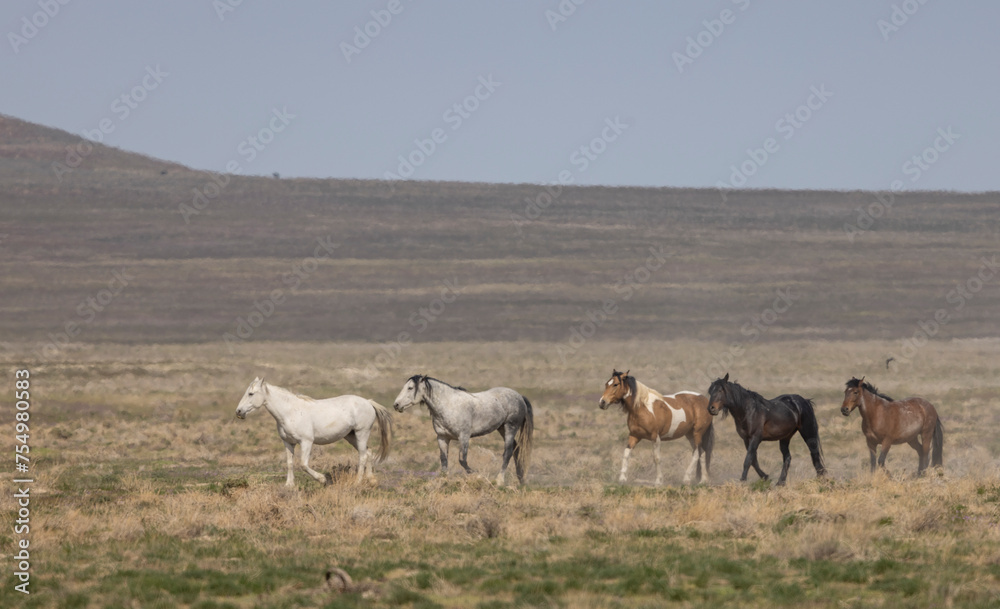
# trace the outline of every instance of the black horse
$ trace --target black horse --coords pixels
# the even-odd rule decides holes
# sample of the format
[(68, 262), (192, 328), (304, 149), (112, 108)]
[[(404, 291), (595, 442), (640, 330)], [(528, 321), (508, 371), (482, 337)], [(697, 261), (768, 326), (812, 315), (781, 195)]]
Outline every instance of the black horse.
[(747, 450), (741, 480), (746, 482), (749, 468), (751, 464), (762, 479), (768, 479), (768, 475), (759, 468), (757, 458), (757, 449), (761, 441), (778, 441), (783, 458), (783, 466), (777, 485), (784, 485), (791, 460), (789, 444), (792, 437), (797, 431), (807, 443), (818, 477), (826, 474), (818, 432), (818, 425), (812, 401), (796, 394), (785, 394), (770, 400), (729, 380), (729, 375), (713, 382), (708, 390), (709, 400), (708, 410), (713, 416), (722, 411), (723, 417), (732, 412), (737, 432), (743, 440)]

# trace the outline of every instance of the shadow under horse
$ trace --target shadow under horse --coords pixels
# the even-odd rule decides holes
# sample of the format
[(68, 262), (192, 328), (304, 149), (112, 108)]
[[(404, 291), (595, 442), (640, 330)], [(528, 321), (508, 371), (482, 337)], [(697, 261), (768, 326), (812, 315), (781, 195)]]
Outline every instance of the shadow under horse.
[(777, 484), (784, 485), (791, 460), (789, 446), (791, 438), (798, 432), (807, 445), (818, 477), (826, 475), (813, 402), (797, 394), (784, 394), (770, 400), (729, 380), (729, 373), (713, 382), (708, 390), (709, 400), (708, 410), (713, 416), (722, 413), (723, 418), (728, 414), (732, 414), (737, 432), (744, 442), (747, 452), (744, 462), (741, 481), (747, 481), (748, 469), (752, 466), (761, 479), (769, 479), (768, 475), (760, 469), (757, 459), (757, 448), (762, 441), (778, 441), (783, 458), (783, 465)]

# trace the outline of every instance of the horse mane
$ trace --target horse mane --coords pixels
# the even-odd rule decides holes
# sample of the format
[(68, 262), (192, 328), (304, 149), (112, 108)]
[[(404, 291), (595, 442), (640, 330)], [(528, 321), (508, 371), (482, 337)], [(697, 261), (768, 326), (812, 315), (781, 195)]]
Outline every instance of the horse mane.
[(302, 394), (292, 391), (283, 387), (278, 386), (270, 383), (266, 383), (268, 390), (276, 390), (285, 394), (291, 395), (305, 401), (312, 402), (316, 402), (315, 398)]
[(770, 401), (765, 398), (761, 395), (753, 391), (743, 387), (737, 383), (720, 378), (715, 380), (710, 386), (708, 393), (710, 398), (717, 391), (722, 391), (725, 397), (724, 402), (720, 410), (723, 420), (729, 413), (731, 403), (741, 403), (751, 416), (761, 409), (766, 409)]
[(420, 374), (412, 376), (410, 380), (412, 380), (416, 383), (420, 383), (426, 380), (433, 381), (444, 385), (450, 388), (468, 393), (469, 391), (465, 388), (461, 386), (455, 386), (448, 383), (435, 378), (424, 375), (418, 375)]
[[(629, 376), (624, 373), (619, 373), (619, 377), (622, 382), (626, 384), (633, 400), (633, 409), (638, 401), (638, 388), (641, 383), (633, 376)], [(619, 401), (619, 406), (621, 411), (627, 414), (630, 412), (624, 398)]]
[(877, 396), (890, 402), (894, 402), (895, 400), (887, 395), (880, 393), (877, 388), (866, 381), (862, 383), (858, 378), (853, 378), (846, 382), (846, 388), (857, 388), (860, 384), (862, 388)]

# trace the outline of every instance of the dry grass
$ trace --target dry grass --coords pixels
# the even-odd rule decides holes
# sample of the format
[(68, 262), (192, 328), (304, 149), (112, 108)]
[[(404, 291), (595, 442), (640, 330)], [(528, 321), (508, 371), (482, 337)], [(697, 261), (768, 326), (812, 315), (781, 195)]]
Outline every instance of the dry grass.
[[(362, 603), (457, 607), (514, 604), (641, 607), (674, 597), (695, 606), (705, 603), (759, 606), (799, 601), (812, 606), (937, 605), (978, 606), (1000, 591), (1000, 460), (995, 436), (1000, 340), (934, 342), (908, 365), (885, 374), (883, 361), (858, 361), (858, 354), (884, 352), (886, 343), (787, 342), (756, 345), (732, 370), (741, 382), (766, 394), (794, 390), (816, 399), (831, 480), (814, 480), (804, 445), (795, 442), (788, 488), (736, 482), (744, 453), (730, 421), (720, 421), (711, 486), (679, 488), (688, 449), (682, 441), (664, 445), (668, 486), (655, 490), (650, 446), (643, 443), (633, 455), (629, 486), (614, 483), (625, 433), (621, 414), (597, 410), (596, 400), (612, 364), (665, 391), (699, 387), (697, 372), (722, 345), (593, 342), (565, 367), (547, 343), (413, 344), (376, 379), (357, 375), (377, 346), (276, 343), (221, 361), (218, 346), (79, 346), (57, 361), (34, 366), (37, 423), (32, 435), (39, 501), (32, 536), (39, 606), (140, 604), (189, 605), (212, 602), (268, 606)], [(474, 439), (469, 462), (480, 474), (437, 476), (437, 449), (426, 412), (396, 415), (396, 444), (375, 485), (353, 485), (354, 453), (345, 443), (316, 449), (313, 466), (334, 473), (334, 486), (323, 488), (299, 472), (297, 490), (284, 489), (282, 448), (266, 412), (239, 422), (232, 417), (237, 399), (254, 374), (316, 397), (352, 391), (389, 404), (405, 378), (418, 370), (477, 389), (504, 383), (525, 392), (536, 406), (536, 447), (527, 489), (499, 489), (489, 482), (499, 465), (500, 437)], [(892, 449), (888, 474), (869, 475), (859, 421), (838, 414), (844, 380), (865, 373), (888, 393), (923, 395), (939, 406), (946, 424), (945, 472), (914, 480), (916, 456), (907, 446)], [(347, 595), (333, 602), (322, 587), (322, 574), (333, 564), (378, 587), (377, 596)], [(766, 471), (779, 467), (777, 446), (764, 444), (760, 458)], [(8, 493), (0, 504), (8, 515), (15, 508)], [(21, 600), (4, 591), (4, 603)]]

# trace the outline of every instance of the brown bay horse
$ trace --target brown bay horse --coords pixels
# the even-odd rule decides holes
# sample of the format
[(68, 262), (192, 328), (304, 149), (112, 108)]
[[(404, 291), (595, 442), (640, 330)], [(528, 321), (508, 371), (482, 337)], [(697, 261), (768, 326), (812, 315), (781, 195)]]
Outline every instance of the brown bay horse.
[(934, 406), (923, 398), (912, 397), (898, 402), (880, 392), (863, 379), (853, 378), (846, 383), (845, 396), (840, 412), (847, 417), (856, 408), (861, 412), (862, 426), (870, 454), (871, 472), (876, 470), (876, 448), (882, 446), (877, 462), (883, 469), (887, 454), (892, 445), (906, 443), (916, 450), (919, 456), (918, 475), (922, 474), (930, 462), (933, 467), (943, 466), (943, 427)]
[(672, 440), (683, 437), (687, 437), (692, 449), (692, 457), (683, 479), (684, 483), (706, 483), (708, 479), (714, 436), (713, 418), (707, 410), (708, 401), (705, 397), (694, 392), (683, 391), (673, 395), (665, 396), (639, 382), (626, 372), (614, 370), (611, 379), (607, 381), (599, 405), (603, 411), (613, 404), (617, 405), (626, 413), (629, 435), (623, 455), (619, 482), (626, 482), (629, 457), (632, 450), (642, 439), (654, 442), (654, 458), (656, 466), (656, 486), (662, 483), (660, 448), (661, 440)]

